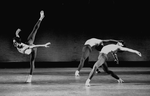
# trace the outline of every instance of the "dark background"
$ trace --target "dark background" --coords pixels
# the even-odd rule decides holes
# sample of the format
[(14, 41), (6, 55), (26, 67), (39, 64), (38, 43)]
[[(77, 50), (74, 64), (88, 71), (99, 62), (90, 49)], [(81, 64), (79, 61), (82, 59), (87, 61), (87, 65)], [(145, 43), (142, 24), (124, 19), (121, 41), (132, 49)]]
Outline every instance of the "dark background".
[[(108, 39), (112, 39), (123, 40), (125, 41), (127, 47), (140, 51), (142, 54), (142, 58), (136, 55), (128, 52), (118, 53), (119, 58), (122, 62), (126, 61), (145, 62), (150, 62), (150, 45), (149, 30), (148, 26), (149, 22), (149, 13), (148, 2), (141, 0), (59, 0), (39, 1), (34, 2), (26, 1), (22, 1), (16, 2), (18, 1), (1, 2), (1, 12), (0, 21), (1, 25), (0, 40), (0, 58), (1, 66), (11, 66), (12, 63), (16, 62), (14, 65), (18, 62), (29, 62), (29, 56), (24, 55), (19, 53), (13, 45), (12, 43), (12, 39), (15, 35), (15, 31), (19, 28), (22, 30), (20, 34), (23, 41), (25, 41), (40, 16), (39, 12), (43, 9), (45, 13), (45, 17), (43, 20), (36, 36), (35, 44), (40, 44), (45, 43), (50, 41), (53, 44), (48, 48), (39, 48), (36, 60), (38, 62), (79, 62), (81, 54), (82, 47), (86, 40), (90, 38)], [(93, 62), (97, 60), (98, 52), (94, 49), (90, 57), (90, 61)], [(149, 66), (148, 63), (140, 63), (140, 65)], [(71, 63), (65, 63), (64, 67)], [(110, 55), (110, 61), (113, 59)], [(139, 64), (138, 62), (135, 65)]]

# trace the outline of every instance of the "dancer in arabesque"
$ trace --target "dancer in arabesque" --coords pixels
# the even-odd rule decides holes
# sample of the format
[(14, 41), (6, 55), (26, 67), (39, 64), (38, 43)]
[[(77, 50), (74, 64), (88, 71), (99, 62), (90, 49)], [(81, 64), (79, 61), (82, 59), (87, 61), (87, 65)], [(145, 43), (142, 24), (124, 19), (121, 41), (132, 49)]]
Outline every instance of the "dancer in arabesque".
[(43, 21), (44, 15), (44, 11), (41, 11), (40, 13), (40, 17), (36, 24), (35, 25), (32, 31), (28, 37), (27, 40), (27, 42), (23, 43), (21, 40), (20, 36), (19, 35), (19, 31), (20, 33), (21, 29), (17, 29), (16, 33), (14, 34), (16, 35), (13, 39), (13, 43), (14, 45), (20, 53), (28, 55), (30, 55), (30, 72), (26, 82), (30, 83), (32, 80), (33, 71), (35, 67), (35, 60), (37, 53), (37, 48), (42, 47), (47, 47), (45, 48), (50, 47), (48, 46), (52, 43), (49, 42), (45, 44), (41, 44), (35, 45), (34, 43), (36, 34), (40, 26), (42, 19)]

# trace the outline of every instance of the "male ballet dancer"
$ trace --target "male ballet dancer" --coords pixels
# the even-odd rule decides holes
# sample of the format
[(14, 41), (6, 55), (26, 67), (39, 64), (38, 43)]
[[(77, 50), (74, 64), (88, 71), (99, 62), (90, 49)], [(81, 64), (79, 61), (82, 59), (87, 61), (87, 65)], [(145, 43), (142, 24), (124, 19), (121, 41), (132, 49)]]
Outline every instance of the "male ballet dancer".
[[(113, 42), (116, 43), (121, 41), (111, 39), (105, 40), (103, 40), (95, 38), (90, 38), (92, 39), (88, 39), (85, 43), (82, 49), (82, 53), (80, 61), (80, 63), (77, 70), (75, 72), (75, 76), (79, 76), (79, 73), (82, 68), (83, 68), (85, 60), (87, 60), (88, 61), (90, 53), (92, 52), (92, 48), (94, 48), (99, 51), (102, 50), (100, 49), (104, 46), (104, 42), (105, 43)], [(118, 63), (117, 58), (117, 54), (116, 56), (113, 52), (112, 54), (116, 62)], [(97, 71), (96, 69), (97, 73), (101, 73), (100, 72), (97, 68)]]
[(93, 68), (90, 73), (88, 79), (87, 79), (85, 84), (86, 86), (90, 86), (90, 82), (96, 71), (101, 65), (103, 69), (106, 73), (108, 73), (109, 74), (116, 79), (117, 79), (118, 83), (120, 83), (125, 82), (114, 73), (110, 70), (109, 70), (106, 62), (108, 58), (107, 57), (108, 53), (112, 52), (117, 53), (118, 50), (132, 52), (132, 53), (136, 53), (137, 55), (142, 56), (141, 53), (135, 50), (124, 47), (123, 48), (123, 44), (119, 42), (116, 44), (111, 44), (104, 46), (100, 52), (99, 53), (98, 59), (96, 63), (94, 64)]
[(34, 65), (37, 52), (37, 48), (40, 47), (49, 47), (50, 43), (51, 42), (49, 42), (45, 44), (35, 45), (34, 43), (36, 34), (40, 25), (40, 24), (44, 17), (44, 11), (41, 11), (40, 13), (40, 17), (38, 21), (35, 25), (32, 31), (29, 36), (28, 35), (27, 41), (26, 43), (22, 43), (21, 39), (19, 35), (19, 32), (22, 30), (18, 29), (17, 30), (15, 35), (17, 36), (13, 38), (13, 43), (14, 45), (20, 53), (28, 55), (30, 55), (30, 72), (28, 78), (26, 82), (29, 83), (31, 82), (32, 78), (33, 71), (35, 66)]

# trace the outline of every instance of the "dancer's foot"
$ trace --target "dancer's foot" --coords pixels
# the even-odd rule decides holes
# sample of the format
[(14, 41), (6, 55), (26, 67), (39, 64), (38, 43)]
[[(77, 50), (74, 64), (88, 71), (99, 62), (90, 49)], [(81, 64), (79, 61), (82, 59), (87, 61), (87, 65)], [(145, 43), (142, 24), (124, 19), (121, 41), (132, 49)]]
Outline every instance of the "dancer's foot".
[(79, 71), (77, 69), (75, 72), (75, 76), (78, 76), (76, 77), (80, 76), (79, 73)]
[(26, 83), (31, 83), (32, 77), (32, 75), (29, 75), (27, 80)]
[(85, 85), (85, 86), (90, 87), (90, 79), (87, 79)]
[(120, 78), (116, 81), (118, 81), (118, 83), (123, 83), (124, 81)]
[(42, 20), (45, 16), (44, 17), (44, 13), (43, 9), (40, 13), (40, 19), (38, 20)]

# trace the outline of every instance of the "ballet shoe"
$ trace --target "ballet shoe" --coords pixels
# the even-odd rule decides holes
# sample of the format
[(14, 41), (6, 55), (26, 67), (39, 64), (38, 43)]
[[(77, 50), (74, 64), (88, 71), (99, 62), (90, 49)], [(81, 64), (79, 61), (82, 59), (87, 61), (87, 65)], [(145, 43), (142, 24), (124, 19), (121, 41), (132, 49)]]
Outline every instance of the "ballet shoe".
[(85, 85), (86, 87), (90, 87), (90, 79), (87, 79)]
[(32, 74), (31, 76), (30, 74), (26, 82), (27, 83), (31, 83), (32, 78)]
[(120, 78), (118, 81), (117, 79), (118, 83), (123, 83), (124, 81)]
[(75, 76), (78, 76), (76, 77), (80, 76), (79, 73), (78, 69), (75, 73)]
[(39, 20), (42, 20), (45, 16), (44, 15), (44, 11), (42, 11), (40, 12), (40, 16), (41, 16)]

